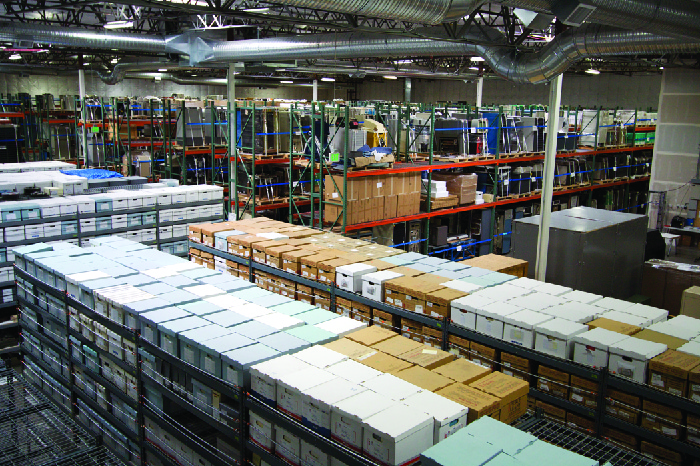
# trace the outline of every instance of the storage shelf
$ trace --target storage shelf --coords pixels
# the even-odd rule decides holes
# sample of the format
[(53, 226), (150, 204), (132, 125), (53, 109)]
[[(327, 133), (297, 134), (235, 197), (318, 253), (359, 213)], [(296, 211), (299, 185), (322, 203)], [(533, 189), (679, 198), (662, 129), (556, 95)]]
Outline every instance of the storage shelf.
[(585, 407), (585, 406), (575, 403), (563, 398), (557, 397), (532, 387), (529, 389), (529, 395), (539, 400), (562, 408), (593, 420), (595, 420), (596, 415), (596, 411)]
[(123, 392), (114, 384), (106, 379), (101, 375), (91, 370), (84, 364), (71, 359), (73, 365), (82, 369), (86, 375), (102, 385), (114, 396), (115, 396), (136, 410), (138, 404), (136, 400), (130, 397)]
[(19, 322), (11, 321), (7, 321), (3, 322), (0, 322), (0, 330), (2, 330), (14, 328), (19, 327)]
[(43, 344), (48, 346), (55, 351), (60, 354), (67, 353), (68, 349), (66, 341), (66, 347), (63, 347), (58, 343), (54, 340), (48, 337), (44, 334), (25, 326), (21, 320), (20, 323), (22, 331), (26, 331), (30, 333), (34, 337), (41, 341)]
[(78, 239), (78, 233), (73, 234), (61, 235), (46, 237), (27, 239), (19, 241), (8, 242), (0, 243), (0, 248), (5, 248), (9, 247), (29, 245), (42, 242), (51, 241), (62, 241), (72, 239)]
[(138, 435), (128, 428), (122, 421), (118, 419), (111, 413), (104, 410), (99, 404), (80, 389), (76, 387), (73, 387), (72, 392), (97, 413), (120, 431), (131, 440), (134, 442), (139, 442)]
[(659, 390), (646, 384), (641, 384), (628, 379), (613, 375), (609, 375), (607, 382), (607, 386), (611, 388), (634, 394), (643, 398), (643, 399), (661, 403), (672, 408), (676, 408), (688, 413), (700, 416), (700, 403), (697, 403), (687, 398), (677, 396), (670, 393)]
[(112, 363), (118, 366), (130, 375), (136, 376), (137, 369), (133, 366), (124, 361), (119, 359), (107, 351), (97, 346), (97, 344), (87, 339), (80, 333), (71, 328), (68, 330), (69, 336), (74, 337), (94, 351), (101, 357), (105, 357)]
[(49, 312), (34, 304), (29, 302), (23, 298), (19, 297), (19, 302), (21, 305), (29, 308), (44, 318), (48, 319), (58, 324), (63, 326), (64, 330), (66, 327), (66, 322), (59, 319), (49, 313)]
[(608, 415), (603, 416), (603, 423), (627, 433), (634, 435), (669, 449), (700, 460), (700, 448), (695, 447), (690, 444), (683, 441), (673, 439), (663, 435)]
[(1, 303), (0, 305), (0, 309), (2, 309), (16, 307), (18, 306), (18, 301), (15, 300), (7, 303)]
[(38, 358), (31, 353), (27, 352), (24, 352), (23, 355), (26, 359), (28, 356), (31, 361), (39, 366), (45, 371), (49, 373), (59, 382), (68, 388), (70, 385), (70, 381), (62, 374), (56, 371), (47, 363), (40, 358)]

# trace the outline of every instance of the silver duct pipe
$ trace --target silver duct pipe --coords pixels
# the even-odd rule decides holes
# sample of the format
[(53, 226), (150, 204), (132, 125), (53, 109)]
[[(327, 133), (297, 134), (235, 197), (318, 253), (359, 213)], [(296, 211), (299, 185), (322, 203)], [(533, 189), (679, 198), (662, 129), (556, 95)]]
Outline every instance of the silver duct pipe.
[(105, 83), (109, 85), (114, 85), (122, 81), (126, 76), (128, 72), (141, 71), (157, 70), (161, 68), (167, 68), (171, 69), (176, 68), (182, 68), (178, 65), (167, 62), (131, 62), (129, 63), (120, 63), (114, 66), (113, 70), (110, 72), (105, 72), (97, 71), (99, 78)]

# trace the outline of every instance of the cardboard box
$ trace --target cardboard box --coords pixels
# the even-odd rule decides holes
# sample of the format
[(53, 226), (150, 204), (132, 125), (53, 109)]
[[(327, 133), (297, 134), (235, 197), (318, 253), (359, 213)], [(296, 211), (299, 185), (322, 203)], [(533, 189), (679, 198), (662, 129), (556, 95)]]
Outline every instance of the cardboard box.
[(441, 329), (436, 329), (425, 326), (423, 328), (423, 341), (424, 345), (431, 347), (438, 348), (442, 348), (442, 343), (443, 333)]
[(582, 405), (593, 410), (597, 409), (598, 382), (589, 380), (575, 375), (571, 375), (571, 388), (569, 397), (569, 401)]
[(449, 352), (461, 358), (465, 358), (469, 359), (470, 355), (470, 350), (471, 342), (463, 338), (450, 334), (448, 340)]
[(426, 315), (440, 319), (449, 316), (451, 312), (451, 301), (467, 296), (467, 293), (448, 288), (443, 288), (432, 291), (425, 292), (425, 303), (426, 301), (424, 312)]
[(574, 337), (579, 334), (586, 332), (589, 328), (585, 325), (559, 318), (555, 318), (541, 324), (536, 327), (535, 350), (557, 357), (565, 359), (571, 359), (573, 355), (574, 345)]
[(450, 362), (456, 359), (454, 355), (436, 348), (427, 348), (424, 346), (422, 347), (411, 350), (398, 356), (401, 359), (413, 364), (424, 368), (430, 370), (434, 369)]
[(403, 403), (411, 407), (422, 410), (432, 416), (434, 420), (433, 441), (436, 444), (453, 434), (460, 429), (467, 425), (468, 408), (446, 398), (431, 392), (423, 391), (422, 392), (412, 395), (404, 399)]
[(499, 360), (499, 351), (476, 342), (471, 342), (470, 360), (485, 367), (492, 369), (495, 369)]
[(301, 274), (300, 267), (302, 263), (300, 261), (302, 257), (313, 255), (318, 252), (317, 248), (312, 249), (305, 246), (295, 250), (285, 252), (281, 254), (282, 262), (282, 269), (287, 272), (299, 275)]
[(691, 317), (700, 318), (700, 286), (693, 286), (685, 290), (684, 289), (682, 296), (680, 314), (682, 315), (686, 315)]
[(526, 382), (532, 385), (533, 381), (533, 365), (530, 360), (507, 353), (501, 353), (501, 357), (500, 372), (504, 374)]
[(643, 400), (643, 412), (641, 416), (641, 427), (675, 439), (680, 439), (683, 432), (682, 426), (683, 422), (683, 414), (681, 410), (676, 409), (657, 403), (647, 400)]
[(566, 410), (562, 408), (537, 400), (535, 404), (536, 408), (538, 408), (542, 410), (544, 417), (548, 418), (557, 422), (564, 423), (566, 422)]
[(545, 366), (540, 365), (538, 371), (539, 378), (537, 382), (537, 389), (556, 397), (567, 399), (569, 395), (570, 374)]
[(500, 411), (499, 420), (507, 424), (510, 424), (525, 414), (527, 410), (527, 397), (529, 390), (529, 383), (506, 375), (499, 372), (494, 372), (470, 384), (470, 387), (487, 393), (499, 399), (499, 407)]
[(322, 345), (325, 347), (355, 360), (361, 360), (377, 353), (375, 349), (363, 345), (351, 340), (347, 338), (341, 338), (335, 341)]
[(450, 379), (456, 382), (468, 385), (486, 376), (491, 373), (491, 370), (487, 368), (465, 359), (457, 359), (431, 370), (434, 372)]
[(687, 396), (690, 371), (700, 365), (700, 358), (695, 356), (673, 350), (669, 350), (649, 361), (649, 384), (656, 388), (678, 396)]
[(608, 368), (610, 373), (631, 379), (639, 383), (645, 383), (647, 379), (647, 366), (650, 359), (659, 355), (667, 350), (667, 346), (664, 344), (646, 341), (633, 338), (630, 338), (610, 346), (609, 350), (610, 354)]
[(331, 438), (359, 452), (362, 448), (363, 431), (364, 431), (363, 423), (365, 419), (394, 405), (396, 402), (371, 391), (368, 390), (348, 398), (337, 403), (331, 408)]
[(408, 369), (414, 365), (391, 355), (379, 351), (374, 354), (369, 355), (357, 361), (367, 366), (384, 373), (394, 374), (402, 370)]
[(454, 383), (454, 381), (435, 372), (418, 366), (414, 366), (395, 373), (393, 374), (399, 378), (431, 392), (434, 392)]
[(396, 466), (409, 463), (420, 457), (421, 453), (433, 445), (434, 418), (416, 408), (394, 405), (366, 419), (363, 424), (363, 454), (378, 461), (382, 464)]
[(679, 453), (645, 441), (641, 441), (640, 451), (642, 454), (667, 465), (672, 466), (682, 466), (682, 455)]
[(639, 446), (639, 439), (635, 436), (619, 430), (610, 427), (604, 426), (601, 432), (602, 437), (613, 443), (620, 445), (625, 448), (633, 450), (638, 452)]
[(589, 329), (602, 328), (624, 335), (633, 335), (640, 332), (642, 328), (637, 326), (616, 321), (604, 318), (599, 318), (586, 324), (591, 328)]
[(326, 261), (319, 262), (317, 266), (318, 274), (318, 281), (325, 283), (335, 283), (336, 277), (336, 268), (342, 266), (348, 265), (353, 262), (344, 258), (336, 258)]
[(608, 415), (621, 419), (632, 424), (637, 425), (639, 421), (640, 413), (642, 402), (640, 397), (616, 390), (612, 389), (608, 389), (607, 392), (606, 406), (605, 408)]
[(415, 290), (417, 286), (421, 286), (421, 282), (415, 277), (408, 276), (402, 272), (396, 272), (404, 274), (404, 276), (389, 280), (384, 282), (385, 294), (385, 302), (394, 306), (401, 308), (406, 308), (405, 302), (405, 295)]
[(266, 263), (270, 266), (279, 269), (281, 269), (283, 265), (282, 258), (283, 253), (297, 250), (297, 247), (288, 245), (278, 245), (280, 246), (270, 247), (266, 248)]
[(635, 338), (658, 343), (666, 344), (669, 349), (675, 350), (687, 343), (688, 341), (683, 339), (668, 335), (648, 329), (645, 329), (640, 332), (634, 335), (634, 339)]
[(368, 346), (372, 346), (392, 338), (396, 337), (396, 333), (390, 331), (379, 327), (372, 326), (357, 331), (347, 335), (347, 339), (354, 341), (362, 345)]
[(338, 257), (339, 253), (328, 250), (312, 255), (304, 256), (300, 258), (300, 273), (302, 277), (313, 280), (318, 280), (318, 263), (336, 258)]
[(275, 439), (274, 430), (272, 423), (251, 411), (250, 413), (250, 421), (249, 436), (252, 441), (262, 448), (270, 452), (274, 452), (274, 447), (275, 443), (273, 439)]
[(568, 412), (566, 418), (566, 425), (570, 428), (583, 432), (590, 435), (595, 435), (596, 429), (594, 420), (580, 416), (572, 412)]
[(401, 336), (396, 336), (375, 344), (371, 347), (376, 350), (392, 356), (397, 357), (409, 351), (424, 347), (421, 343)]
[(700, 417), (689, 413), (688, 412), (686, 422), (687, 430), (686, 437), (686, 441), (696, 446), (700, 446)]
[(499, 410), (499, 398), (460, 383), (456, 383), (438, 391), (435, 393), (469, 408), (467, 420), (468, 424), (483, 416), (489, 416), (500, 415)]
[(336, 378), (335, 376), (316, 367), (314, 367), (287, 374), (283, 374), (277, 381), (277, 408), (300, 421), (302, 417), (302, 393), (307, 390)]
[(306, 391), (302, 395), (302, 421), (304, 425), (317, 432), (325, 437), (330, 437), (331, 433), (331, 407), (336, 403), (360, 393), (367, 389), (363, 386), (353, 383), (342, 378), (337, 378), (330, 381), (312, 388)]
[(609, 346), (630, 337), (602, 328), (596, 328), (574, 336), (574, 362), (587, 365), (596, 368), (603, 368), (607, 367), (609, 358)]

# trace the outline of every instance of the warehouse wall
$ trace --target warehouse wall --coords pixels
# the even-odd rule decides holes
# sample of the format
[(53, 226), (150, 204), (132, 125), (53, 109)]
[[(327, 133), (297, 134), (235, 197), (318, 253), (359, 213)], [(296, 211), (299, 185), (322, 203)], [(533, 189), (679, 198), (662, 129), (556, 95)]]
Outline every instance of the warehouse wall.
[[(659, 100), (659, 109), (650, 190), (667, 191), (666, 201), (668, 208), (664, 223), (668, 224), (674, 215), (685, 215), (688, 213), (678, 206), (684, 206), (690, 199), (700, 199), (700, 187), (687, 184), (695, 176), (700, 144), (700, 71), (694, 70), (671, 69), (664, 71)], [(652, 204), (650, 208), (650, 226), (655, 227), (657, 207)]]
[[(632, 77), (606, 74), (595, 76), (580, 76), (566, 75), (563, 81), (562, 98), (562, 105), (590, 107), (598, 106), (646, 109), (650, 107), (657, 108), (661, 83), (661, 75), (637, 76)], [(501, 79), (489, 79), (484, 82), (483, 104), (548, 104), (548, 85), (516, 85)], [(427, 103), (442, 101), (464, 101), (474, 104), (476, 100), (476, 84), (455, 80), (428, 80), (412, 79), (412, 101)], [(362, 83), (358, 89), (358, 100), (378, 100), (403, 101), (403, 80)]]
[[(104, 83), (94, 74), (86, 74), (86, 94), (107, 97), (136, 96), (169, 96), (175, 93), (198, 98), (208, 95), (227, 95), (226, 86), (218, 85), (180, 85), (167, 81), (156, 82), (152, 80), (138, 79), (127, 79), (115, 85), (108, 85)], [(15, 94), (19, 92), (26, 92), (32, 95), (51, 93), (56, 97), (60, 95), (78, 95), (78, 84), (77, 75), (69, 76), (48, 76), (34, 75), (27, 77), (22, 77), (12, 74), (0, 74), (0, 94)], [(260, 98), (303, 99), (312, 100), (312, 87), (284, 87), (259, 89), (252, 87), (236, 87), (236, 97), (245, 98), (249, 97)], [(320, 100), (329, 100), (335, 98), (346, 99), (346, 89), (331, 89), (319, 88), (319, 96)]]

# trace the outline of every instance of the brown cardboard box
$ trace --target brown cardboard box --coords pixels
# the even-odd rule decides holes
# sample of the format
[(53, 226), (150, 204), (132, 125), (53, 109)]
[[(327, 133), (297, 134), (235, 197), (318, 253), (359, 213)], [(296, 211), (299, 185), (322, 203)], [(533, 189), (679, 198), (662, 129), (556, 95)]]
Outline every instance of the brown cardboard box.
[(463, 261), (464, 264), (473, 267), (483, 268), (489, 270), (508, 274), (520, 277), (526, 277), (528, 270), (528, 262), (523, 260), (496, 254), (487, 254)]
[(686, 424), (687, 426), (686, 441), (696, 446), (700, 446), (700, 416), (698, 416), (688, 413), (687, 418)]
[(690, 371), (689, 376), (689, 385), (687, 397), (696, 402), (700, 402), (700, 365)]
[(400, 318), (386, 312), (377, 310), (372, 310), (372, 325), (376, 325), (389, 330), (399, 333), (401, 332)]
[(495, 369), (499, 360), (499, 351), (476, 342), (471, 342), (470, 360), (476, 363), (491, 369)]
[(372, 346), (392, 338), (396, 338), (396, 333), (376, 326), (370, 326), (354, 332), (347, 335), (346, 338), (366, 346)]
[(612, 389), (608, 389), (605, 409), (608, 415), (621, 419), (632, 424), (637, 425), (639, 421), (642, 403), (640, 397), (616, 390)]
[(641, 441), (640, 452), (644, 455), (670, 466), (681, 466), (683, 458), (681, 454), (646, 441)]
[(500, 415), (499, 420), (505, 423), (510, 424), (525, 414), (527, 407), (527, 397), (529, 390), (529, 383), (506, 375), (499, 372), (494, 372), (468, 385), (472, 388), (482, 391), (498, 398), (499, 400)]
[(463, 338), (450, 334), (448, 339), (449, 347), (449, 352), (458, 356), (469, 359), (470, 355), (470, 350), (471, 342)]
[[(371, 315), (371, 309), (369, 306), (352, 301), (351, 300), (352, 314), (352, 318), (359, 321), (367, 323), (372, 320)], [(396, 335), (395, 331), (393, 335)]]
[(533, 383), (532, 372), (533, 372), (531, 360), (503, 352), (501, 355), (500, 371), (506, 375), (525, 381), (531, 384)]
[(410, 363), (382, 352), (377, 351), (376, 353), (363, 358), (357, 361), (367, 366), (371, 367), (379, 371), (387, 373), (394, 374), (402, 370), (407, 369), (413, 365)]
[(456, 383), (437, 391), (436, 393), (459, 404), (469, 408), (467, 422), (470, 423), (484, 416), (489, 416), (499, 412), (499, 399), (493, 396), (460, 383)]
[(214, 234), (218, 232), (228, 230), (235, 229), (234, 222), (222, 222), (218, 223), (212, 223), (200, 224), (199, 226), (201, 229), (201, 242), (206, 245), (213, 248), (214, 246)]
[(566, 421), (566, 410), (550, 404), (543, 402), (539, 400), (536, 400), (535, 407), (543, 410), (543, 415), (547, 418), (551, 419), (558, 422), (565, 423)]
[(319, 262), (317, 266), (318, 274), (318, 281), (325, 283), (335, 283), (335, 271), (337, 267), (351, 264), (352, 262), (344, 258), (336, 258), (334, 259), (326, 260)]
[(599, 318), (588, 323), (589, 329), (602, 328), (618, 333), (625, 335), (633, 335), (641, 331), (643, 329), (640, 327), (604, 318)]
[(557, 397), (567, 399), (569, 395), (570, 374), (541, 365), (540, 364), (538, 371), (538, 376), (537, 389), (544, 392)]
[(620, 445), (631, 450), (638, 451), (639, 447), (639, 439), (633, 435), (610, 427), (604, 426), (601, 432), (602, 437), (613, 443)]
[(434, 392), (454, 383), (454, 381), (441, 375), (419, 366), (415, 366), (395, 373), (394, 375), (423, 389)]
[(336, 302), (335, 311), (336, 313), (349, 318), (353, 318), (351, 303), (349, 300), (342, 298), (336, 298)]
[(491, 373), (491, 370), (465, 359), (457, 359), (434, 369), (432, 371), (449, 378), (459, 383), (462, 383), (468, 385), (486, 376)]
[(404, 337), (409, 338), (419, 343), (423, 343), (423, 334), (422, 332), (423, 326), (421, 323), (405, 318), (401, 318), (401, 332)]
[(250, 258), (251, 254), (251, 244), (256, 241), (262, 241), (267, 239), (258, 237), (252, 234), (242, 235), (232, 236), (227, 238), (229, 253), (236, 255), (246, 258)]
[(308, 304), (314, 304), (314, 289), (305, 285), (297, 284), (297, 300), (304, 302)]
[(700, 358), (692, 355), (672, 350), (667, 351), (649, 361), (649, 384), (660, 390), (668, 392), (678, 396), (686, 396), (688, 387), (689, 372), (700, 364)]
[(668, 270), (664, 296), (664, 304), (663, 308), (669, 311), (669, 315), (678, 315), (681, 308), (682, 296), (684, 291), (694, 285), (693, 284), (692, 276), (686, 272), (677, 270)]
[(442, 348), (442, 341), (443, 333), (441, 329), (436, 329), (425, 326), (423, 326), (423, 341), (424, 345), (431, 347), (438, 348)]
[(571, 389), (569, 397), (569, 401), (576, 403), (595, 410), (597, 407), (597, 403), (598, 383), (596, 382), (573, 375), (571, 375)]
[(430, 370), (437, 368), (454, 360), (455, 356), (449, 353), (436, 348), (430, 348), (423, 346), (423, 347), (414, 349), (400, 355), (398, 357), (413, 364), (424, 368)]
[(376, 344), (372, 345), (374, 349), (396, 357), (402, 354), (415, 349), (422, 348), (423, 345), (410, 339), (398, 335)]
[(644, 340), (649, 341), (666, 344), (669, 349), (673, 350), (677, 349), (689, 341), (682, 339), (651, 330), (645, 329), (635, 335), (632, 337)]
[(301, 276), (312, 280), (317, 280), (318, 276), (318, 268), (317, 270), (318, 263), (326, 260), (330, 260), (338, 257), (339, 253), (328, 250), (312, 255), (300, 257), (301, 268), (300, 268)]
[(399, 273), (406, 277), (416, 277), (424, 274), (423, 273), (423, 272), (407, 267), (402, 266), (398, 267), (395, 267), (390, 270), (393, 272)]
[(700, 286), (693, 286), (683, 291), (681, 303), (681, 309), (680, 314), (689, 316), (697, 318), (700, 318)]
[(352, 359), (358, 360), (372, 355), (378, 352), (374, 349), (366, 346), (346, 338), (342, 338), (335, 341), (328, 343), (323, 346), (346, 356)]
[(190, 256), (200, 256), (200, 250), (195, 248), (189, 248), (189, 252)]
[(477, 174), (451, 174), (433, 173), (432, 178), (434, 180), (447, 182), (447, 189), (450, 195), (457, 195), (459, 204), (465, 204), (474, 202), (477, 184)]
[(441, 289), (425, 292), (425, 298), (426, 306), (423, 314), (440, 319), (450, 315), (451, 309), (450, 302), (465, 296), (468, 294), (463, 292), (449, 288), (441, 288)]
[(314, 304), (318, 307), (324, 310), (329, 311), (330, 311), (330, 299), (321, 298), (319, 297), (315, 297), (314, 300)]
[(188, 236), (189, 240), (194, 242), (201, 243), (202, 239), (201, 231), (203, 224), (197, 224), (193, 225), (189, 225), (188, 228)]
[(395, 265), (380, 259), (372, 259), (370, 260), (365, 260), (362, 262), (366, 265), (368, 265), (373, 266), (377, 268), (377, 271), (380, 271), (392, 269), (396, 266)]
[(311, 248), (305, 245), (304, 247), (294, 250), (282, 253), (281, 257), (282, 259), (282, 267), (284, 271), (300, 275), (301, 257), (303, 257), (316, 254), (318, 251), (318, 247)]
[(297, 250), (297, 246), (284, 245), (273, 247), (266, 249), (266, 261), (269, 266), (280, 269), (282, 268), (282, 259), (281, 257), (283, 253), (292, 251)]
[(279, 287), (280, 289), (279, 294), (283, 296), (288, 297), (291, 299), (296, 299), (296, 284), (291, 285), (285, 284), (280, 284)]
[(595, 435), (596, 428), (595, 427), (595, 420), (583, 417), (568, 411), (566, 419), (566, 425), (570, 428), (586, 433), (586, 434)]
[(391, 195), (384, 198), (384, 210), (383, 212), (384, 218), (393, 218), (397, 216), (398, 200), (398, 195)]
[(641, 427), (675, 439), (680, 439), (683, 432), (682, 426), (683, 422), (683, 411), (647, 400), (643, 400), (643, 412), (641, 415)]
[(643, 289), (645, 294), (650, 297), (650, 305), (654, 307), (665, 309), (664, 304), (664, 299), (667, 276), (667, 269), (655, 266), (654, 264), (648, 262), (644, 264), (641, 289)]
[(384, 282), (385, 294), (385, 302), (400, 308), (405, 308), (405, 295), (407, 291), (414, 290), (416, 286), (420, 286), (420, 284), (415, 277), (403, 276)]
[(266, 240), (268, 241), (256, 242), (252, 244), (252, 248), (253, 260), (259, 263), (266, 264), (267, 258), (266, 253), (267, 247), (276, 247), (284, 245), (284, 243), (276, 240)]
[(193, 262), (198, 265), (203, 265), (203, 261), (202, 261), (201, 257), (197, 256), (193, 256), (189, 259)]
[(432, 291), (436, 291), (444, 288), (442, 284), (445, 280), (445, 278), (432, 275), (427, 274), (416, 277), (408, 277), (408, 280), (413, 281), (415, 287), (405, 290), (404, 291), (404, 309), (420, 314), (425, 314), (426, 302), (426, 294)]

